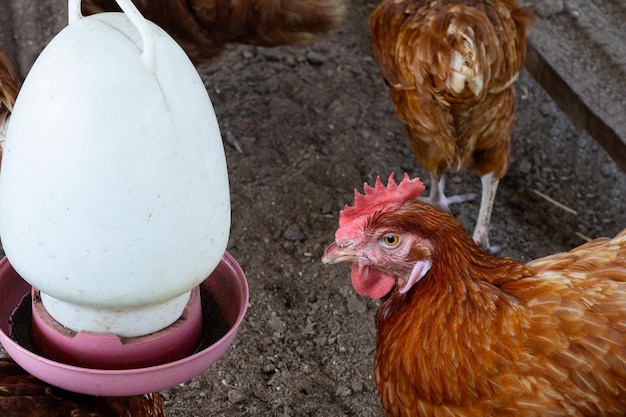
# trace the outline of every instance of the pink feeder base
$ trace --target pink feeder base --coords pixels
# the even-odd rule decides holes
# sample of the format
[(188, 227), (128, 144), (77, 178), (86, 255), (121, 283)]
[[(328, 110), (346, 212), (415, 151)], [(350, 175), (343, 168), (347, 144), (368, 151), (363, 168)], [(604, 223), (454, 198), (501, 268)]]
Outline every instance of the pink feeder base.
[(169, 388), (186, 381), (202, 373), (217, 361), (223, 355), (234, 339), (247, 309), (248, 299), (248, 288), (244, 273), (230, 254), (226, 253), (215, 270), (199, 287), (211, 293), (216, 302), (229, 329), (218, 341), (205, 348), (159, 365), (136, 367), (129, 369), (111, 369), (106, 362), (99, 363), (103, 368), (96, 368), (73, 364), (65, 364), (57, 358), (53, 359), (41, 352), (33, 352), (9, 336), (13, 314), (24, 298), (30, 295), (33, 288), (17, 274), (5, 257), (0, 262), (0, 341), (10, 356), (29, 373), (53, 385), (72, 391), (90, 395), (113, 396), (137, 395)]
[(181, 359), (193, 353), (199, 346), (202, 336), (202, 313), (199, 286), (192, 290), (190, 298), (181, 317), (175, 323), (160, 331), (143, 336), (123, 339), (115, 335), (86, 332), (73, 332), (55, 320), (44, 307), (37, 289), (32, 288), (32, 337), (36, 350), (44, 357), (64, 363), (83, 367), (101, 369), (127, 369), (158, 365)]

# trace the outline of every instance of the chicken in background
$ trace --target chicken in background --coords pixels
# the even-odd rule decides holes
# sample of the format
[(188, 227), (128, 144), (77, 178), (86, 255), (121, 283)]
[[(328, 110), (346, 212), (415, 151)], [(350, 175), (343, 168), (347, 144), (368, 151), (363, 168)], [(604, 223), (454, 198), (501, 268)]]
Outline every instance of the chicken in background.
[[(314, 40), (320, 35), (325, 34), (339, 26), (344, 12), (343, 0), (251, 0), (243, 1), (221, 0), (133, 0), (134, 4), (145, 17), (161, 27), (180, 44), (195, 65), (199, 66), (220, 55), (229, 43), (251, 44), (265, 47), (292, 44)], [(83, 12), (88, 15), (105, 11), (120, 11), (115, 0), (82, 0)]]
[(4, 143), (8, 127), (8, 123), (19, 89), (20, 84), (15, 71), (9, 59), (4, 53), (0, 52), (0, 165), (2, 156)]
[(473, 237), (485, 250), (495, 254), (500, 248), (490, 245), (488, 236), (491, 213), (498, 183), (508, 170), (510, 140), (515, 108), (515, 93), (513, 84), (523, 66), (526, 49), (525, 27), (533, 21), (533, 16), (519, 7), (516, 0), (450, 0), (446, 1), (420, 0), (383, 0), (370, 16), (371, 40), (373, 51), (389, 90), (397, 114), (407, 128), (409, 141), (419, 162), (431, 175), (430, 196), (424, 200), (449, 212), (448, 205), (472, 199), (474, 195), (444, 196), (445, 172), (474, 167), (481, 178), (482, 188), (481, 202)]
[(375, 382), (384, 409), (388, 417), (432, 416), (626, 416), (626, 229), (612, 239), (596, 239), (566, 253), (559, 253), (524, 264), (509, 258), (495, 258), (483, 251), (455, 218), (433, 206), (414, 200), (425, 190), (421, 182), (406, 175), (398, 186), (391, 174), (386, 188), (378, 178), (375, 187), (365, 186), (365, 195), (355, 192), (355, 203), (341, 211), (334, 242), (326, 250), (322, 260), (326, 264), (352, 262), (352, 284), (359, 294), (381, 300), (375, 319), (377, 330), (375, 362)]
[(0, 363), (0, 414), (4, 417), (147, 417), (165, 417), (162, 399), (158, 393), (125, 397), (102, 397), (80, 394), (64, 390), (50, 385), (30, 375), (9, 358), (1, 358)]

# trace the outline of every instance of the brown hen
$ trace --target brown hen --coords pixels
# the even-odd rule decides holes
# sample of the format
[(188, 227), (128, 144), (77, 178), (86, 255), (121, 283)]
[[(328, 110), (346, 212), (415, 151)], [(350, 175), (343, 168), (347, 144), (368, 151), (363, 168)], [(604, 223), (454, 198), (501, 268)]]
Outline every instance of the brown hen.
[(162, 399), (159, 393), (152, 393), (138, 396), (122, 397), (101, 397), (85, 395), (67, 391), (50, 385), (29, 374), (20, 367), (10, 358), (1, 358), (0, 363), (0, 416), (5, 417), (149, 417), (165, 417)]
[[(340, 23), (344, 9), (342, 0), (251, 0), (243, 1), (221, 0), (133, 0), (134, 4), (145, 17), (160, 26), (181, 45), (194, 64), (201, 65), (220, 55), (229, 43), (239, 43), (263, 46), (275, 46), (309, 41), (336, 28)], [(104, 11), (120, 11), (115, 0), (83, 0), (83, 12), (88, 15)]]
[(513, 83), (522, 69), (526, 48), (525, 27), (532, 19), (531, 14), (519, 8), (516, 0), (383, 0), (370, 17), (371, 40), (373, 51), (390, 91), (390, 96), (399, 117), (407, 128), (410, 143), (419, 162), (431, 175), (431, 193), (427, 201), (447, 211), (449, 204), (463, 201), (474, 197), (469, 195), (446, 197), (444, 191), (446, 171), (463, 169), (473, 166), (481, 178), (483, 193), (473, 237), (485, 250), (496, 252), (499, 248), (489, 244), (488, 233), (492, 208), (498, 183), (508, 169), (511, 130), (514, 118), (515, 96)]
[(524, 265), (510, 258), (497, 258), (483, 252), (455, 218), (433, 206), (414, 200), (425, 189), (418, 179), (410, 180), (406, 177), (397, 187), (391, 176), (387, 188), (378, 180), (374, 188), (366, 186), (365, 196), (355, 192), (355, 204), (341, 212), (334, 243), (326, 249), (323, 263), (352, 262), (352, 283), (359, 294), (382, 300), (376, 316), (375, 382), (387, 416), (399, 417), (420, 416), (626, 416), (626, 229), (612, 239), (596, 239), (566, 253), (553, 254)]
[(8, 127), (8, 123), (19, 89), (20, 82), (10, 61), (4, 53), (0, 52), (0, 165), (2, 156), (4, 142), (6, 135), (6, 131)]

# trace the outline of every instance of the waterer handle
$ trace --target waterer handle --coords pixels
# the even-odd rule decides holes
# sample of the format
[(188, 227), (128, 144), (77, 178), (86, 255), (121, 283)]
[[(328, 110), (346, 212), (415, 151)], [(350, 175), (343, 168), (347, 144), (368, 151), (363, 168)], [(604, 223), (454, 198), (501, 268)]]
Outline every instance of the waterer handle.
[[(147, 70), (154, 72), (154, 65), (155, 61), (154, 57), (155, 41), (152, 30), (148, 22), (141, 14), (131, 0), (115, 0), (123, 11), (141, 34), (143, 43), (143, 49), (141, 58), (143, 63)], [(68, 0), (68, 20), (69, 24), (84, 17), (81, 11), (81, 0)]]

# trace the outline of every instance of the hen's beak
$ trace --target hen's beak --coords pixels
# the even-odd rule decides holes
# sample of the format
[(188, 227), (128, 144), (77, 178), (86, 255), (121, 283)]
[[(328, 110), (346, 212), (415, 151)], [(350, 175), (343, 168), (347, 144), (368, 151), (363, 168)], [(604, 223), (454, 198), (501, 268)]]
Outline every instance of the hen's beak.
[(323, 264), (333, 264), (345, 262), (355, 262), (363, 259), (363, 257), (348, 249), (350, 245), (349, 243), (340, 245), (334, 242), (327, 247), (321, 260)]

